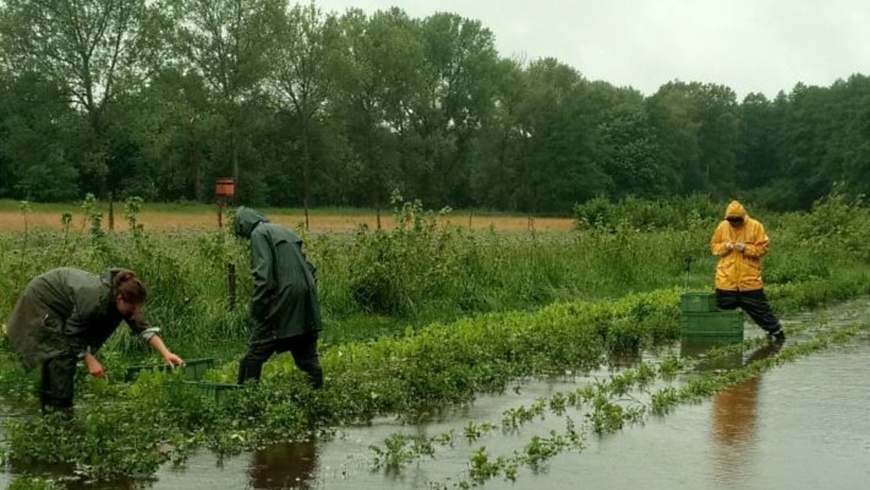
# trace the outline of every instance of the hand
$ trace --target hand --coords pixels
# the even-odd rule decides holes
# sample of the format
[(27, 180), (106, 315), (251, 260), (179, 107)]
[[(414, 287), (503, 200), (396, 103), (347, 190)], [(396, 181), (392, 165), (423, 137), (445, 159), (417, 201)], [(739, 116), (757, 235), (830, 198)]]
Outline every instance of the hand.
[(725, 250), (728, 251), (733, 250), (734, 248), (734, 243), (732, 242), (727, 242), (725, 245)]
[(184, 365), (184, 360), (175, 354), (171, 352), (167, 352), (165, 356), (164, 355), (164, 360), (166, 364), (174, 368), (180, 366)]
[(85, 357), (85, 362), (88, 368), (89, 374), (98, 378), (103, 378), (107, 375), (102, 365), (97, 361), (95, 357), (90, 355)]
[(741, 252), (743, 252), (745, 248), (745, 243), (741, 242), (738, 243), (734, 245), (734, 247)]

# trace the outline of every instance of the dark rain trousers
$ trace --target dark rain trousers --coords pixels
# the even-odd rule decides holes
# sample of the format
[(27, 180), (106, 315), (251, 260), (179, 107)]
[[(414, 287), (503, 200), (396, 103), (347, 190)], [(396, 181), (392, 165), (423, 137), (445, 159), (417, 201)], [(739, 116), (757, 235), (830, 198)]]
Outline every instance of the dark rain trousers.
[(317, 349), (318, 332), (308, 332), (299, 335), (278, 339), (250, 343), (247, 353), (241, 361), (237, 380), (238, 384), (243, 384), (249, 380), (257, 381), (261, 378), (262, 367), (265, 362), (275, 354), (286, 352), (290, 352), (297, 367), (307, 374), (309, 382), (314, 389), (320, 389), (323, 384), (323, 373), (319, 361)]
[(43, 413), (55, 411), (71, 411), (73, 403), (76, 370), (78, 359), (73, 355), (62, 355), (45, 360), (41, 367), (41, 377), (39, 393), (40, 402)]
[(755, 323), (769, 334), (773, 335), (781, 331), (782, 327), (780, 320), (774, 314), (767, 299), (763, 289), (748, 291), (735, 291), (716, 289), (716, 302), (719, 309), (726, 310), (741, 309), (749, 315)]

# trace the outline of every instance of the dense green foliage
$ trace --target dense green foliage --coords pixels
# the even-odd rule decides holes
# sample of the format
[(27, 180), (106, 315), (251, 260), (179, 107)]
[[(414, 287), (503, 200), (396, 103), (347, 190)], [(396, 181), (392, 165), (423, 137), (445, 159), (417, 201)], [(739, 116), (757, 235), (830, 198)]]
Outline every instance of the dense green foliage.
[(386, 207), (392, 188), (436, 206), (471, 207), (568, 215), (573, 205), (597, 196), (619, 199), (630, 195), (647, 198), (703, 193), (722, 198), (740, 194), (773, 209), (805, 209), (840, 181), (846, 194), (856, 195), (870, 190), (870, 147), (867, 142), (870, 79), (860, 73), (826, 87), (797, 86), (771, 99), (751, 93), (740, 102), (732, 89), (717, 84), (670, 82), (651, 95), (587, 79), (575, 69), (551, 58), (519, 62), (498, 55), (493, 33), (477, 21), (445, 13), (414, 19), (401, 10), (324, 12), (311, 5), (288, 5), (287, 0), (194, 0), (80, 0), (8, 0), (0, 8), (0, 198), (60, 201), (80, 198), (89, 192), (101, 197), (139, 195), (150, 201), (211, 200), (214, 177), (237, 176), (241, 201), (249, 204)]
[[(708, 242), (720, 214), (720, 206), (699, 198), (669, 203), (629, 200), (617, 206), (597, 200), (578, 208), (580, 231), (560, 233), (473, 231), (436, 225), (436, 213), (424, 211), (419, 203), (396, 202), (396, 228), (388, 231), (360, 230), (352, 234), (305, 234), (306, 251), (319, 268), (321, 304), (328, 326), (324, 340), (331, 342), (380, 334), (398, 324), (420, 324), (484, 312), (534, 309), (554, 301), (616, 297), (627, 293), (679, 286), (710, 290), (715, 260), (708, 252)], [(106, 234), (96, 203), (88, 199), (77, 213), (57, 217), (66, 224), (62, 231), (32, 230), (0, 235), (0, 317), (5, 318), (29, 279), (52, 267), (70, 266), (98, 272), (108, 267), (130, 267), (138, 272), (153, 292), (148, 314), (170, 339), (184, 341), (189, 349), (210, 348), (223, 341), (235, 343), (246, 337), (245, 303), (251, 291), (247, 245), (223, 232), (193, 232), (153, 233), (143, 229), (135, 219), (142, 203), (132, 198), (124, 206), (132, 232)], [(870, 243), (870, 217), (865, 209), (835, 196), (818, 204), (812, 213), (761, 215), (772, 238), (772, 252), (764, 261), (768, 285), (824, 279), (845, 270), (860, 270), (869, 258), (866, 243)], [(236, 263), (239, 305), (230, 310), (226, 263)], [(123, 347), (139, 346), (120, 335)], [(28, 205), (22, 205), (22, 221), (27, 221)]]
[[(312, 392), (288, 355), (267, 363), (261, 385), (231, 393), (220, 404), (180, 388), (175, 374), (146, 374), (130, 385), (119, 383), (118, 375), (141, 346), (120, 335), (98, 355), (111, 373), (108, 380), (79, 376), (76, 415), (71, 422), (27, 416), (7, 421), (6, 454), (14, 462), (64, 464), (91, 478), (107, 478), (124, 475), (148, 478), (163, 461), (183, 461), (190, 452), (203, 446), (225, 453), (307, 436), (344, 423), (366, 422), (385, 414), (413, 420), (471, 400), (482, 392), (498, 392), (525, 377), (595, 369), (615, 353), (637, 353), (640, 349), (674, 340), (678, 335), (679, 294), (684, 285), (686, 256), (692, 259), (689, 279), (693, 288), (710, 290), (714, 262), (706, 247), (718, 217), (705, 215), (720, 207), (703, 201), (659, 203), (632, 200), (620, 207), (602, 201), (576, 211), (583, 229), (570, 233), (499, 234), (440, 227), (418, 203), (397, 203), (395, 230), (323, 235), (303, 234), (310, 256), (318, 265), (327, 323), (321, 353), (326, 379), (324, 391)], [(183, 354), (211, 354), (229, 342), (240, 352), (247, 326), (244, 308), (228, 309), (224, 263), (238, 263), (240, 299), (248, 298), (251, 287), (244, 244), (219, 231), (158, 235), (137, 225), (141, 201), (131, 198), (124, 207), (132, 232), (105, 233), (95, 201), (88, 199), (82, 207), (83, 219), (66, 215), (67, 228), (58, 232), (31, 230), (0, 236), (0, 291), (0, 315), (5, 317), (28, 277), (51, 266), (70, 265), (96, 270), (109, 265), (131, 266), (139, 271), (154, 293), (149, 315), (165, 329), (168, 344)], [(775, 244), (766, 262), (767, 290), (777, 310), (790, 312), (869, 294), (866, 240), (870, 237), (870, 213), (836, 195), (817, 204), (811, 213), (762, 215)], [(34, 375), (25, 375), (7, 350), (3, 348), (0, 388), (5, 399), (23, 398), (35, 410)], [(570, 423), (565, 434), (532, 440), (516, 463), (535, 465), (579, 442), (577, 429)], [(605, 398), (595, 398), (596, 415), (588, 421), (593, 431), (612, 432), (634, 416)], [(396, 321), (386, 331), (352, 327), (349, 318), (371, 318), (372, 312)], [(483, 481), (495, 475), (491, 460), (481, 451), (471, 479)], [(233, 381), (237, 363), (224, 362), (207, 376), (214, 381)], [(654, 401), (660, 409), (680, 398), (667, 391)], [(516, 424), (535, 414), (515, 412)], [(688, 208), (696, 211), (690, 220), (680, 218)], [(401, 321), (419, 328), (394, 328)]]

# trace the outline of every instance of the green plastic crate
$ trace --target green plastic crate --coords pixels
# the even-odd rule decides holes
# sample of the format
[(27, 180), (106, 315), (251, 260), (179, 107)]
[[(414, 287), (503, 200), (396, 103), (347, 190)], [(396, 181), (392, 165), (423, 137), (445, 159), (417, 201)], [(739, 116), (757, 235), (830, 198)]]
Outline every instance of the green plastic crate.
[(681, 333), (683, 337), (712, 337), (731, 338), (742, 340), (744, 329), (744, 316), (742, 310), (723, 310), (714, 312), (683, 312), (681, 316)]
[(705, 293), (686, 293), (681, 295), (680, 302), (681, 312), (714, 312), (718, 311), (716, 304), (716, 298), (715, 294)]
[[(186, 360), (184, 366), (177, 368), (181, 371), (183, 380), (196, 381), (202, 379), (206, 372), (214, 367), (214, 358), (200, 358), (194, 359)], [(143, 371), (168, 371), (172, 369), (167, 365), (163, 365), (133, 366), (126, 369), (125, 382), (131, 382), (138, 378)]]
[(186, 389), (190, 390), (216, 402), (221, 402), (224, 396), (229, 393), (244, 388), (241, 386), (236, 384), (218, 383), (195, 381), (184, 381), (182, 386)]

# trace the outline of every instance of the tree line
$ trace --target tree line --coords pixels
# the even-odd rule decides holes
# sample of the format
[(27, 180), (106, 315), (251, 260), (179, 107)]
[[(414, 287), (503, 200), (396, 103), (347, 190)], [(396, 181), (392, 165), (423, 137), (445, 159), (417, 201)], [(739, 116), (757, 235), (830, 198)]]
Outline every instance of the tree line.
[(235, 176), (240, 200), (254, 205), (386, 207), (393, 188), (430, 206), (474, 207), (521, 212), (570, 214), (573, 205), (599, 196), (657, 198), (704, 193), (720, 199), (737, 195), (772, 209), (803, 209), (835, 187), (855, 196), (870, 188), (870, 79), (857, 73), (828, 87), (797, 85), (771, 100), (755, 92), (738, 101), (734, 90), (719, 84), (672, 81), (648, 97), (632, 88), (587, 79), (576, 69), (551, 57), (530, 61), (505, 58), (496, 51), (494, 34), (478, 21), (445, 12), (414, 19), (401, 10), (325, 12), (314, 4), (288, 4), (288, 0), (4, 0), (0, 10), (0, 198), (54, 201), (78, 199), (87, 193), (161, 201), (212, 201), (215, 177)]

